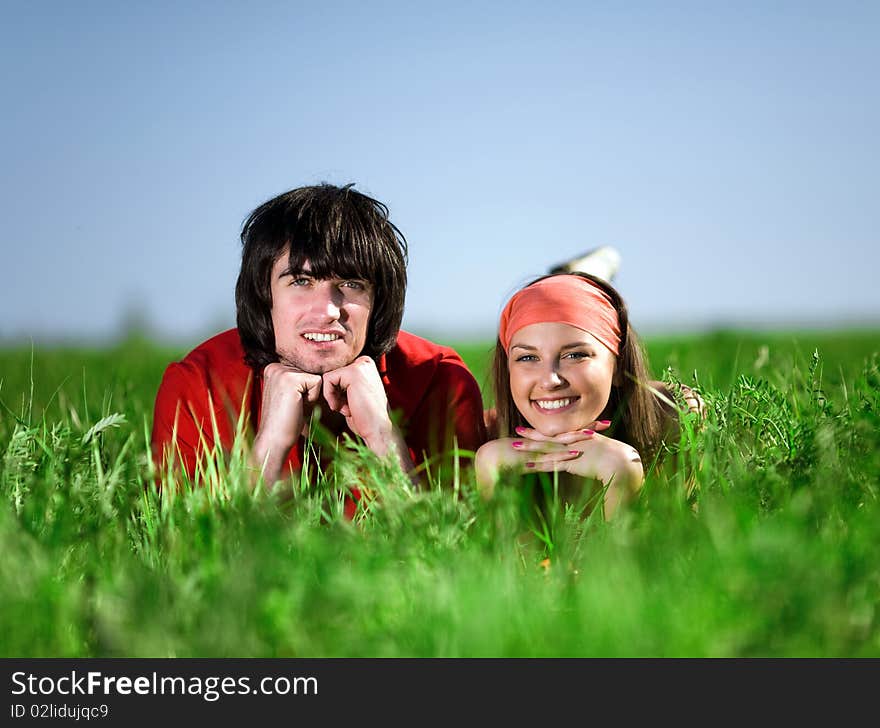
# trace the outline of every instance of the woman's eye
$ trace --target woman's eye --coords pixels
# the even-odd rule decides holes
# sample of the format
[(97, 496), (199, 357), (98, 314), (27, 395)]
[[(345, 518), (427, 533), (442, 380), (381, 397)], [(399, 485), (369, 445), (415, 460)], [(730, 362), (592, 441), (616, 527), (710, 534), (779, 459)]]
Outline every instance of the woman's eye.
[(515, 360), (518, 362), (528, 362), (537, 361), (537, 357), (534, 355), (522, 355)]
[(562, 357), (574, 360), (579, 360), (585, 358), (589, 358), (591, 355), (586, 352), (580, 351), (574, 351), (566, 354)]

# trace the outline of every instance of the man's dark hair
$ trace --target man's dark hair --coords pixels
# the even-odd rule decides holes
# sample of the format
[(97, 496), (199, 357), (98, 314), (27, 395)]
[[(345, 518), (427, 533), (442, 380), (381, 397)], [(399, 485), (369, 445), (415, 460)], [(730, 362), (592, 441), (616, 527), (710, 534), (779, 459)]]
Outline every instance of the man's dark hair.
[(276, 260), (290, 250), (290, 271), (299, 271), (308, 260), (311, 275), (319, 279), (332, 277), (361, 279), (371, 282), (374, 291), (373, 304), (363, 354), (376, 358), (394, 346), (402, 319), (406, 288), (407, 243), (403, 235), (389, 219), (387, 206), (353, 189), (352, 183), (342, 187), (323, 184), (290, 190), (260, 205), (249, 215), (242, 227), (242, 263), (236, 286), (237, 325), (248, 365), (258, 368), (279, 360), (271, 316), (271, 270)]

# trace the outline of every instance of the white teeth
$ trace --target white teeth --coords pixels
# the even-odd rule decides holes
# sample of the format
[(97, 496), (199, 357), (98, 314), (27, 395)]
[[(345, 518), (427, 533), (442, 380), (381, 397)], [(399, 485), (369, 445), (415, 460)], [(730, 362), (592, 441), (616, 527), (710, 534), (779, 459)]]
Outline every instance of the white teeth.
[(313, 341), (319, 342), (323, 342), (334, 341), (341, 337), (337, 334), (331, 333), (327, 334), (319, 333), (306, 333), (302, 335), (307, 339)]
[(566, 398), (562, 399), (538, 401), (536, 399), (535, 404), (542, 409), (559, 409), (568, 406), (573, 400), (570, 398)]

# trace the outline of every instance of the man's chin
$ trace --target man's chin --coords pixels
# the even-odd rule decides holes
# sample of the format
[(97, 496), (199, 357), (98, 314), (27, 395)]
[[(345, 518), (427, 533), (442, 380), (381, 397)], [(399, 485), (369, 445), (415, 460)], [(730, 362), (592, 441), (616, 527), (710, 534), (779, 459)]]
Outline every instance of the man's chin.
[(280, 360), (284, 365), (305, 373), (317, 375), (322, 375), (350, 364), (356, 357), (349, 359), (338, 356), (329, 358), (300, 357), (284, 355), (280, 355)]

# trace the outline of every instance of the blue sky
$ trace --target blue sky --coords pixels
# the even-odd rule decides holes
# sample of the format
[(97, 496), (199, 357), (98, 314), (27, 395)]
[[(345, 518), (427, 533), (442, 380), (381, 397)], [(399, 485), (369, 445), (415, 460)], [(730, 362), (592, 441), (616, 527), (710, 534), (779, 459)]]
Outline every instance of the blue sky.
[(161, 335), (186, 343), (233, 324), (241, 222), (257, 204), (292, 187), (320, 182), (349, 183), (385, 202), (411, 245), (406, 328), (442, 338), (491, 335), (506, 296), (551, 264), (597, 245), (614, 244), (624, 256), (616, 284), (628, 301), (634, 326), (647, 332), (727, 325), (806, 325), (880, 321), (878, 218), (880, 99), (880, 4), (875, 2), (779, 3), (275, 3), (203, 3), (5, 2), (0, 40), (4, 113), (0, 116), (4, 281), (0, 291), (0, 337), (94, 339), (113, 334), (133, 311), (141, 311)]

